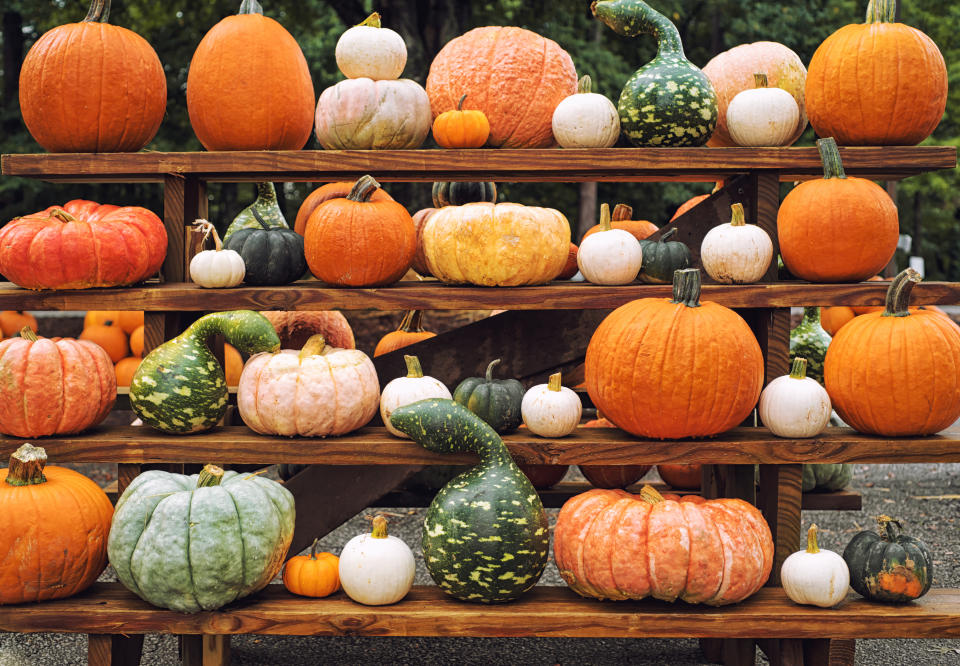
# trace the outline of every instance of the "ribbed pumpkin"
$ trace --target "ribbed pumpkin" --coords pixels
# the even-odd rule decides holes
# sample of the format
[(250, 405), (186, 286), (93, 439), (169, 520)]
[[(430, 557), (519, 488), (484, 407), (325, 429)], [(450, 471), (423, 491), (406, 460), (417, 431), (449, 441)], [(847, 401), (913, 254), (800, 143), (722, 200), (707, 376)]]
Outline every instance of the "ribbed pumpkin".
[(554, 557), (561, 576), (576, 593), (586, 597), (619, 600), (652, 597), (671, 602), (677, 600), (718, 606), (742, 601), (760, 589), (769, 577), (773, 562), (774, 547), (770, 530), (760, 511), (741, 499), (705, 500), (698, 496), (662, 495), (647, 485), (638, 496), (620, 490), (592, 490), (569, 499), (559, 513), (554, 534)]
[(911, 436), (932, 434), (949, 427), (960, 415), (960, 327), (938, 312), (926, 310), (908, 310), (910, 291), (921, 280), (915, 270), (907, 269), (896, 277), (889, 288), (884, 312), (859, 315), (840, 329), (827, 350), (824, 372), (826, 388), (836, 411), (843, 421), (862, 433), (888, 436)]
[(488, 26), (473, 29), (447, 43), (433, 60), (427, 77), (426, 88), (434, 117), (455, 107), (462, 96), (467, 95), (463, 108), (482, 110), (490, 124), (489, 146), (511, 148), (541, 148), (553, 145), (552, 122), (553, 111), (562, 100), (577, 91), (577, 75), (571, 56), (555, 42), (523, 28)]
[(346, 317), (340, 312), (335, 310), (325, 311), (262, 311), (261, 314), (269, 320), (278, 334), (283, 349), (300, 349), (311, 336), (318, 334), (323, 335), (328, 345), (332, 347), (351, 349), (356, 348), (354, 333)]
[[(322, 203), (328, 200), (338, 198), (347, 198), (357, 181), (339, 181), (322, 185), (311, 192), (304, 200), (298, 210), (295, 221), (294, 230), (302, 236), (305, 232), (308, 220), (313, 211)], [(382, 188), (374, 191), (369, 199), (375, 202), (392, 200), (392, 197)]]
[(8, 468), (0, 471), (0, 504), (3, 508), (0, 535), (0, 593), (0, 605), (42, 601), (67, 597), (82, 591), (95, 581), (105, 568), (107, 560), (107, 543), (113, 508), (106, 494), (90, 478), (70, 469), (46, 465), (47, 456), (44, 449), (25, 443), (11, 455)]
[(311, 546), (309, 555), (300, 555), (290, 558), (284, 567), (282, 579), (284, 587), (293, 594), (318, 598), (326, 597), (340, 589), (340, 584), (338, 571), (339, 557), (328, 552), (317, 553), (317, 543), (319, 539), (315, 539)]
[[(611, 217), (611, 227), (615, 229), (621, 229), (629, 232), (639, 240), (643, 240), (658, 231), (659, 228), (651, 222), (646, 220), (632, 220), (633, 208), (627, 204), (619, 203), (614, 207)], [(591, 235), (600, 231), (600, 225), (598, 224), (589, 228), (584, 234), (583, 239)]]
[(863, 531), (856, 534), (845, 548), (842, 557), (849, 567), (851, 588), (870, 600), (892, 603), (905, 603), (921, 597), (929, 591), (933, 578), (934, 568), (933, 555), (925, 543), (919, 539), (903, 534), (901, 522), (885, 515), (877, 516), (879, 533)]
[(329, 150), (407, 149), (419, 147), (430, 133), (431, 109), (426, 92), (418, 83), (410, 79), (388, 80), (372, 80), (368, 78), (346, 79), (324, 90), (318, 99), (315, 116), (315, 134), (321, 146)]
[(30, 329), (24, 328), (19, 337), (0, 341), (0, 433), (20, 437), (36, 437), (77, 433), (100, 423), (112, 408), (116, 399), (116, 380), (113, 364), (106, 351), (94, 343), (65, 338), (54, 341), (36, 336)]
[(413, 214), (412, 218), (414, 223), (416, 236), (416, 251), (410, 267), (420, 275), (425, 277), (430, 275), (423, 252), (422, 237), (423, 229), (428, 218), (439, 209), (436, 208), (426, 208), (420, 210)]
[(35, 140), (49, 152), (137, 152), (153, 139), (161, 123), (166, 107), (166, 77), (156, 52), (144, 38), (129, 29), (107, 24), (111, 0), (92, 0), (87, 16), (81, 22), (62, 25), (47, 32), (35, 42), (23, 61), (19, 79), (19, 100), (24, 123)]
[(439, 146), (445, 148), (478, 148), (483, 146), (486, 142), (490, 132), (489, 122), (483, 112), (478, 110), (463, 110), (462, 105), (466, 97), (466, 93), (459, 100), (456, 109), (449, 110), (441, 113), (435, 118), (432, 127), (433, 137)]
[(123, 286), (139, 282), (155, 274), (163, 263), (167, 247), (167, 235), (162, 220), (146, 208), (132, 206), (122, 207), (82, 200), (73, 200), (62, 206), (53, 206), (43, 211), (15, 219), (0, 229), (0, 273), (19, 286), (30, 289), (76, 289)]
[(424, 330), (422, 324), (423, 310), (410, 310), (405, 313), (397, 330), (389, 332), (380, 339), (375, 347), (373, 356), (376, 357), (416, 343), (429, 338), (436, 336), (436, 333)]
[(871, 180), (845, 176), (836, 143), (831, 137), (817, 141), (824, 167), (824, 178), (802, 182), (786, 196), (780, 206), (777, 219), (779, 249), (786, 268), (796, 277), (813, 282), (854, 282), (863, 280), (879, 272), (893, 257), (899, 238), (899, 225), (897, 208), (885, 190)]
[(477, 202), (490, 202), (495, 203), (497, 199), (497, 189), (494, 182), (448, 181), (433, 182), (431, 194), (433, 205), (436, 209), (448, 206), (457, 206)]
[(616, 309), (602, 321), (589, 342), (585, 360), (585, 382), (594, 406), (617, 426), (637, 436), (661, 439), (673, 439), (716, 435), (740, 424), (754, 408), (761, 392), (764, 369), (763, 357), (757, 341), (746, 322), (734, 311), (713, 302), (700, 303), (700, 273), (698, 269), (686, 269), (674, 273), (673, 298), (646, 298), (630, 302)]
[(896, 0), (869, 0), (865, 23), (847, 25), (830, 35), (818, 48), (811, 59), (805, 92), (810, 122), (819, 136), (833, 136), (840, 145), (915, 145), (931, 134), (940, 121), (946, 106), (948, 80), (945, 61), (933, 40), (919, 30), (895, 21)]
[(227, 249), (235, 251), (242, 259), (245, 267), (244, 282), (251, 285), (259, 285), (274, 286), (288, 284), (297, 280), (306, 273), (307, 267), (304, 250), (304, 237), (290, 229), (268, 226), (258, 212), (254, 211), (259, 228), (243, 228), (233, 233), (223, 246)]
[(255, 0), (243, 0), (238, 13), (223, 19), (207, 32), (194, 53), (187, 76), (187, 105), (191, 124), (197, 137), (207, 150), (297, 150), (304, 147), (313, 128), (314, 90), (306, 60), (297, 42), (279, 22), (263, 15), (262, 6)]

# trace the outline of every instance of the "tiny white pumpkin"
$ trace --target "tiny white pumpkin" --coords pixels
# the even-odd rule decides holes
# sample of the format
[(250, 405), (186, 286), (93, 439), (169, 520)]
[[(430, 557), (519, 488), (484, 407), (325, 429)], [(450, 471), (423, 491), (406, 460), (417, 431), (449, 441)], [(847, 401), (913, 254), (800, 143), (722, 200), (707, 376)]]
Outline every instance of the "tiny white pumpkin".
[(807, 359), (800, 357), (795, 357), (790, 374), (778, 377), (769, 383), (762, 391), (759, 402), (759, 415), (762, 422), (775, 436), (790, 438), (802, 438), (813, 437), (823, 432), (829, 422), (832, 410), (831, 401), (827, 392), (817, 381), (806, 376)]
[(213, 225), (205, 220), (196, 220), (197, 229), (204, 232), (204, 240), (212, 234), (215, 244), (215, 249), (202, 251), (196, 254), (191, 260), (189, 267), (190, 278), (202, 287), (211, 288), (233, 287), (241, 283), (245, 275), (245, 264), (240, 254), (233, 250), (223, 249), (222, 242)]
[(800, 117), (800, 111), (794, 96), (780, 87), (768, 87), (766, 74), (758, 73), (755, 75), (755, 88), (741, 91), (732, 99), (727, 108), (726, 117), (727, 129), (734, 142), (740, 146), (783, 146), (792, 140)]
[(339, 558), (339, 575), (342, 589), (352, 600), (365, 605), (385, 605), (399, 602), (409, 591), (414, 580), (415, 566), (413, 553), (404, 541), (387, 533), (387, 520), (382, 514), (373, 518), (372, 533), (356, 535), (344, 547)]
[(440, 381), (430, 376), (424, 376), (421, 365), (417, 356), (405, 355), (404, 358), (408, 372), (406, 376), (393, 379), (382, 390), (380, 400), (380, 415), (387, 430), (392, 434), (398, 437), (410, 439), (410, 436), (398, 430), (391, 424), (390, 417), (395, 409), (425, 399), (438, 398), (453, 399), (449, 389)]
[(339, 38), (335, 48), (335, 56), (338, 67), (344, 75), (351, 79), (364, 77), (376, 80), (389, 80), (398, 79), (402, 73), (407, 59), (407, 51), (403, 38), (396, 32), (388, 28), (381, 27), (380, 15), (376, 11), (361, 23), (348, 29)]
[(576, 429), (582, 415), (582, 404), (578, 395), (572, 389), (561, 386), (561, 372), (550, 375), (547, 384), (539, 384), (526, 391), (521, 401), (521, 415), (524, 423), (532, 433), (545, 437), (560, 437), (570, 434)]
[(813, 523), (808, 531), (806, 550), (797, 551), (786, 558), (781, 569), (781, 584), (787, 596), (796, 603), (827, 608), (837, 605), (847, 596), (849, 585), (849, 568), (842, 556), (832, 551), (819, 549), (817, 542), (817, 526)]
[(700, 250), (700, 257), (703, 268), (714, 281), (727, 284), (735, 283), (740, 284), (756, 282), (762, 278), (769, 268), (773, 255), (773, 246), (769, 235), (757, 225), (749, 225), (745, 223), (743, 206), (739, 202), (731, 206), (732, 211), (731, 222), (712, 227), (703, 239)]
[(579, 80), (577, 93), (562, 100), (555, 109), (552, 118), (552, 130), (555, 138), (560, 146), (566, 148), (605, 148), (613, 146), (619, 137), (620, 131), (619, 113), (612, 101), (600, 94), (591, 92), (592, 82), (590, 76), (586, 75)]
[(579, 271), (588, 282), (605, 285), (618, 285), (627, 284), (635, 280), (642, 265), (642, 250), (638, 240), (626, 230), (612, 228), (609, 205), (604, 203), (601, 207), (600, 231), (592, 234), (583, 239), (578, 250), (577, 261)]

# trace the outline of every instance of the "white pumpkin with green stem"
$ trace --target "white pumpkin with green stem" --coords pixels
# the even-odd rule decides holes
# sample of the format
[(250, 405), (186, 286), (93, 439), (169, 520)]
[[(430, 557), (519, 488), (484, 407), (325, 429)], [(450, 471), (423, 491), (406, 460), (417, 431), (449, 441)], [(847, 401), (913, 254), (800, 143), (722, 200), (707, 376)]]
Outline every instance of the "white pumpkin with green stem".
[(524, 423), (532, 433), (545, 437), (560, 437), (570, 434), (576, 429), (582, 415), (582, 404), (578, 395), (572, 390), (561, 385), (561, 372), (550, 375), (547, 384), (536, 385), (525, 392), (521, 405), (521, 413)]
[(580, 272), (586, 280), (594, 284), (611, 285), (622, 285), (635, 281), (642, 265), (642, 250), (638, 240), (626, 230), (612, 228), (609, 204), (603, 203), (601, 208), (600, 231), (592, 234), (583, 239), (577, 253), (577, 262)]
[(710, 277), (717, 282), (728, 284), (742, 284), (758, 282), (766, 273), (773, 258), (773, 246), (769, 235), (757, 225), (749, 225), (745, 223), (743, 204), (737, 203), (731, 206), (731, 222), (712, 227), (705, 236), (701, 244), (700, 255), (701, 264)]
[(762, 391), (759, 402), (759, 415), (762, 422), (774, 435), (787, 438), (804, 438), (813, 437), (823, 432), (829, 422), (832, 408), (830, 398), (823, 386), (811, 378), (806, 377), (806, 358), (796, 357), (793, 361), (791, 373), (774, 379)]
[(407, 60), (407, 51), (403, 38), (395, 31), (382, 27), (379, 13), (374, 12), (361, 23), (346, 30), (339, 38), (335, 48), (335, 58), (340, 71), (348, 78), (353, 79), (365, 77), (375, 80), (389, 80), (398, 79), (402, 73)]
[(417, 356), (405, 354), (404, 358), (408, 372), (406, 376), (393, 379), (382, 390), (380, 398), (380, 415), (387, 430), (395, 436), (410, 439), (408, 435), (395, 428), (390, 421), (390, 417), (394, 410), (404, 405), (431, 398), (439, 398), (452, 399), (450, 391), (441, 381), (429, 376), (424, 376), (420, 362)]
[(211, 288), (233, 287), (241, 283), (245, 275), (245, 265), (243, 259), (236, 251), (223, 249), (222, 242), (213, 225), (206, 220), (198, 219), (195, 224), (195, 228), (204, 233), (204, 241), (212, 234), (216, 249), (200, 251), (192, 258), (189, 266), (190, 278), (202, 287)]
[(592, 82), (590, 76), (586, 75), (579, 80), (577, 93), (562, 100), (555, 109), (552, 118), (552, 131), (559, 145), (564, 148), (605, 148), (613, 146), (618, 140), (620, 133), (620, 122), (618, 112), (612, 101), (600, 94), (591, 92)]
[(352, 600), (365, 605), (384, 605), (399, 602), (409, 591), (413, 582), (415, 571), (415, 563), (412, 551), (404, 541), (394, 536), (388, 535), (386, 518), (381, 513), (373, 518), (372, 533), (354, 536), (344, 547), (339, 558), (339, 574), (341, 587)]
[(842, 556), (830, 550), (820, 550), (817, 541), (817, 527), (814, 523), (808, 530), (807, 550), (797, 551), (786, 558), (781, 569), (781, 584), (787, 596), (797, 604), (813, 605), (825, 608), (835, 606), (847, 596), (850, 582), (849, 568)]
[(794, 135), (800, 118), (800, 111), (797, 102), (790, 93), (780, 87), (768, 87), (767, 76), (763, 73), (755, 73), (755, 88), (741, 91), (731, 101), (726, 110), (726, 123), (729, 134), (737, 145), (754, 147), (765, 146), (783, 146), (790, 142)]

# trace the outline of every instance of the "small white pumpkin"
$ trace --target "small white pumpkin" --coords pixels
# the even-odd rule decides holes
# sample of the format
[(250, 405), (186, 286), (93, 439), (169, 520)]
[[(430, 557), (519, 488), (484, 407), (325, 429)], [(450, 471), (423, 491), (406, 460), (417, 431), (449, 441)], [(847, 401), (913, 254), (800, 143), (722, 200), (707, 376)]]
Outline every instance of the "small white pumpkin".
[(568, 435), (576, 429), (582, 415), (582, 404), (578, 395), (572, 389), (561, 386), (561, 372), (550, 375), (548, 383), (534, 386), (524, 393), (521, 404), (521, 415), (524, 423), (532, 433), (545, 437), (560, 437)]
[(642, 265), (642, 250), (638, 240), (626, 230), (612, 228), (609, 205), (604, 203), (601, 207), (600, 231), (592, 234), (583, 239), (578, 251), (577, 260), (579, 271), (588, 282), (605, 285), (618, 285), (627, 284), (635, 280)]
[(749, 225), (745, 223), (743, 206), (739, 202), (731, 206), (732, 211), (731, 222), (712, 227), (703, 239), (700, 250), (701, 264), (711, 278), (718, 282), (728, 284), (740, 284), (757, 282), (764, 276), (770, 265), (773, 255), (773, 246), (769, 235), (757, 225)]
[(195, 222), (197, 229), (204, 232), (204, 240), (212, 234), (215, 244), (215, 249), (202, 251), (196, 254), (191, 260), (189, 267), (190, 278), (202, 287), (211, 288), (235, 287), (243, 281), (245, 274), (245, 264), (240, 254), (233, 250), (223, 250), (222, 242), (213, 225), (206, 220), (201, 220)]
[(817, 526), (813, 523), (808, 531), (806, 550), (797, 551), (786, 558), (781, 569), (781, 584), (787, 596), (796, 603), (827, 608), (835, 606), (847, 596), (849, 585), (849, 569), (842, 556), (832, 551), (819, 549), (817, 542)]
[(432, 123), (430, 101), (424, 88), (411, 79), (387, 80), (373, 80), (368, 77), (345, 80), (325, 89), (319, 97), (315, 117), (315, 133), (321, 146), (328, 150), (406, 149), (419, 147), (429, 134)]
[(354, 537), (344, 546), (339, 558), (339, 576), (342, 589), (352, 600), (365, 605), (383, 605), (395, 603), (405, 597), (412, 586), (415, 572), (414, 556), (408, 545), (403, 540), (387, 534), (387, 519), (379, 514), (373, 518), (371, 534), (361, 534)]
[(396, 32), (388, 28), (381, 27), (380, 15), (376, 11), (361, 23), (348, 29), (340, 37), (335, 48), (335, 56), (338, 67), (344, 75), (351, 79), (364, 77), (376, 80), (389, 80), (398, 79), (402, 73), (407, 59), (407, 51), (403, 38)]
[(430, 376), (424, 376), (421, 365), (417, 356), (405, 355), (404, 358), (408, 372), (406, 376), (393, 379), (383, 388), (380, 398), (380, 415), (387, 430), (392, 434), (398, 437), (410, 439), (408, 435), (396, 429), (390, 422), (390, 417), (395, 409), (425, 399), (438, 398), (453, 399), (449, 389), (440, 381)]
[(768, 87), (766, 73), (755, 73), (755, 88), (741, 91), (732, 99), (727, 108), (726, 117), (727, 129), (734, 142), (740, 146), (783, 146), (790, 142), (794, 135), (800, 118), (800, 111), (794, 96), (780, 87)]
[(562, 100), (555, 109), (552, 118), (552, 130), (555, 138), (562, 148), (607, 148), (613, 146), (619, 137), (620, 131), (619, 113), (612, 101), (600, 94), (591, 92), (592, 82), (590, 76), (586, 75), (579, 80), (577, 93)]
[(762, 391), (759, 402), (759, 415), (763, 424), (776, 436), (790, 438), (804, 438), (813, 437), (823, 432), (830, 420), (832, 405), (827, 391), (815, 380), (806, 376), (807, 359), (800, 357), (795, 357), (790, 374), (778, 377), (769, 383)]

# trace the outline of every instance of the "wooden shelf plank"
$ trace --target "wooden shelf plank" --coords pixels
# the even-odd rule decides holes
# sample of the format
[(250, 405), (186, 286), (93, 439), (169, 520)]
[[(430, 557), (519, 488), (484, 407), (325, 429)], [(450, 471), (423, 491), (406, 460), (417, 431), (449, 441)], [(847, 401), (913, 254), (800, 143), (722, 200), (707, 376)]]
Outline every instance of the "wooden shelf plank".
[[(555, 440), (517, 432), (504, 438), (516, 461), (527, 464), (596, 464), (627, 465), (669, 463), (735, 464), (960, 462), (960, 431), (921, 438), (884, 439), (857, 434), (848, 429), (833, 428), (816, 438), (795, 440), (775, 438), (764, 428), (738, 428), (714, 439), (669, 441), (639, 440), (617, 429), (580, 428), (572, 435)], [(241, 464), (299, 463), (338, 465), (409, 465), (464, 464), (477, 461), (473, 455), (446, 455), (431, 453), (411, 441), (393, 437), (383, 428), (368, 427), (345, 436), (320, 439), (259, 436), (244, 426), (229, 426), (194, 435), (167, 435), (146, 427), (118, 426), (97, 428), (80, 435), (27, 440), (10, 437), (0, 437), (0, 459), (5, 459), (25, 441), (45, 447), (51, 464), (73, 462), (162, 463), (195, 463), (218, 462)]]
[[(201, 311), (243, 309), (266, 310), (355, 310), (370, 309), (396, 311), (427, 307), (434, 310), (485, 309), (534, 310), (557, 309), (612, 309), (638, 298), (671, 296), (671, 286), (638, 284), (619, 286), (608, 286), (564, 282), (532, 287), (495, 288), (444, 285), (435, 281), (401, 282), (386, 288), (332, 288), (311, 280), (267, 289), (258, 287), (239, 287), (231, 289), (205, 289), (189, 283), (173, 283), (122, 288), (50, 291), (33, 291), (19, 288), (9, 282), (0, 282), (0, 309), (29, 310), (93, 310), (109, 306), (121, 310), (174, 311)], [(888, 284), (881, 282), (846, 284), (813, 284), (802, 282), (783, 282), (770, 284), (736, 285), (704, 284), (701, 298), (735, 308), (755, 308), (827, 305), (882, 306)], [(947, 305), (960, 304), (960, 282), (922, 282), (912, 292), (911, 303), (915, 305), (936, 304)]]
[(57, 632), (122, 634), (159, 633), (223, 635), (244, 633), (286, 635), (545, 637), (625, 637), (864, 638), (960, 638), (960, 589), (935, 589), (915, 603), (893, 606), (868, 602), (852, 594), (836, 609), (823, 609), (791, 603), (780, 588), (764, 588), (743, 603), (720, 608), (656, 601), (616, 602), (582, 599), (565, 587), (538, 586), (514, 603), (496, 605), (472, 604), (453, 600), (434, 586), (416, 586), (402, 602), (387, 606), (364, 606), (351, 601), (342, 592), (322, 600), (293, 596), (279, 585), (269, 585), (264, 591), (217, 611), (189, 615), (152, 607), (116, 583), (97, 583), (85, 592), (68, 599), (25, 605), (0, 607), (0, 632)]
[[(488, 180), (499, 181), (711, 181), (752, 170), (778, 170), (783, 181), (822, 176), (821, 162), (816, 147), (758, 148), (696, 148), (540, 149), (329, 151), (322, 150), (205, 152), (151, 152), (99, 154), (11, 154), (0, 157), (0, 169), (4, 175), (35, 177), (53, 181), (83, 182), (162, 181), (164, 174), (193, 174), (206, 181), (326, 181), (351, 179), (370, 172), (382, 181)], [(956, 168), (956, 150), (954, 146), (892, 146), (884, 147), (847, 147), (839, 149), (847, 174), (879, 179), (897, 179), (933, 170)]]

